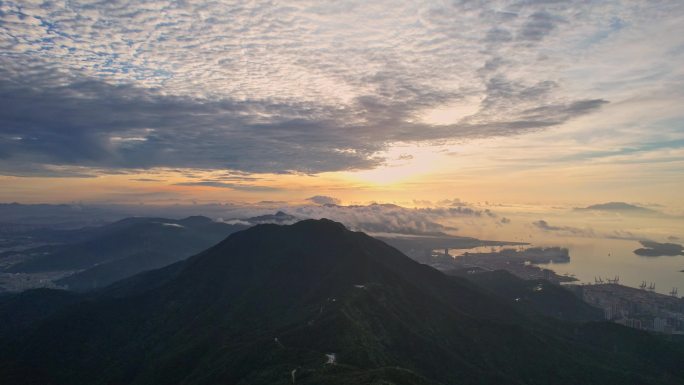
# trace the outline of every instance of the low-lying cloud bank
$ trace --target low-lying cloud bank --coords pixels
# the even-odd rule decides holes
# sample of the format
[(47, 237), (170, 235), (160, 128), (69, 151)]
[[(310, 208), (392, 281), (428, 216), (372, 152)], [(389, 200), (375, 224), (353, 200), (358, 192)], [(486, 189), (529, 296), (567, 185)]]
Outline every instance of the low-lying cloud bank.
[(328, 196), (321, 195), (318, 195), (307, 198), (306, 200), (316, 204), (323, 205), (329, 204), (331, 205), (335, 205), (340, 204), (340, 200), (336, 198)]
[[(335, 204), (340, 200), (329, 196), (318, 195), (306, 199), (316, 204), (293, 205), (280, 202), (262, 202), (255, 204), (228, 204), (159, 206), (149, 205), (127, 206), (101, 206), (65, 205), (0, 205), (0, 213), (16, 222), (36, 219), (37, 213), (41, 213), (44, 220), (56, 223), (76, 216), (84, 221), (92, 215), (102, 221), (116, 220), (129, 216), (181, 217), (192, 215), (204, 215), (227, 223), (240, 224), (260, 224), (267, 223), (290, 224), (303, 219), (315, 219), (326, 218), (341, 222), (351, 229), (376, 234), (421, 235), (455, 235), (459, 231), (458, 227), (448, 223), (461, 219), (474, 220), (493, 224), (501, 223), (498, 216), (488, 209), (481, 209), (462, 203), (454, 207), (408, 208), (393, 204), (343, 205)], [(106, 211), (107, 216), (99, 214)]]
[(0, 225), (14, 226), (18, 224), (47, 225), (74, 228), (80, 226), (109, 222), (127, 217), (138, 216), (181, 218), (193, 215), (202, 215), (228, 223), (253, 225), (265, 223), (290, 224), (303, 219), (315, 219), (326, 218), (341, 222), (352, 229), (378, 235), (415, 236), (440, 235), (453, 235), (505, 241), (534, 241), (532, 236), (546, 238), (571, 237), (635, 240), (677, 241), (682, 235), (682, 222), (675, 217), (650, 217), (647, 229), (643, 217), (616, 217), (609, 213), (584, 215), (577, 211), (554, 208), (541, 212), (545, 219), (535, 219), (541, 209), (527, 206), (512, 207), (476, 204), (455, 200), (437, 202), (433, 206), (413, 207), (404, 207), (396, 204), (378, 203), (358, 205), (341, 205), (336, 197), (319, 194), (311, 197), (298, 204), (276, 201), (264, 201), (252, 204), (244, 203), (166, 205), (44, 205), (0, 204)]
[(553, 233), (559, 236), (581, 237), (590, 238), (596, 238), (615, 239), (626, 240), (647, 241), (650, 236), (643, 234), (638, 234), (631, 231), (621, 230), (618, 229), (606, 231), (600, 231), (590, 227), (579, 228), (581, 227), (552, 225), (545, 220), (532, 221), (532, 225), (536, 228), (544, 232)]

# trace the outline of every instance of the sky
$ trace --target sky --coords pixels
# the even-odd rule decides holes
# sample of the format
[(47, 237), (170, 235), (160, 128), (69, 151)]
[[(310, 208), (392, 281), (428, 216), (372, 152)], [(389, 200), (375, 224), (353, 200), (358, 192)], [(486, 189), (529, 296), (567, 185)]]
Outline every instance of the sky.
[(570, 208), (611, 201), (626, 202), (681, 216), (684, 210), (684, 1), (568, 1), (546, 0), (421, 2), (315, 1), (67, 1), (0, 1), (0, 202), (80, 202), (146, 204), (279, 201), (296, 204), (318, 195), (338, 204), (394, 203), (409, 207), (430, 207), (457, 198), (486, 207), (509, 205)]

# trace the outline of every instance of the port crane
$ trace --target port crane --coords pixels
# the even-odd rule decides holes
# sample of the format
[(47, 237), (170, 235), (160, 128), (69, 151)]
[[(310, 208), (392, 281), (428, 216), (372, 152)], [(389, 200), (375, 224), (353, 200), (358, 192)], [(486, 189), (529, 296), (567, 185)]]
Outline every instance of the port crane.
[(619, 276), (615, 276), (613, 279), (607, 278), (606, 279), (609, 284), (618, 284), (619, 282)]
[(655, 291), (655, 283), (651, 283), (648, 288), (649, 291)]
[(647, 285), (646, 281), (642, 281), (642, 282), (639, 286), (640, 289), (645, 290)]
[(604, 282), (603, 280), (599, 275), (598, 280), (595, 276), (595, 284), (603, 284)]
[(677, 297), (678, 295), (678, 290), (677, 288), (673, 288), (671, 292), (669, 294), (674, 297)]

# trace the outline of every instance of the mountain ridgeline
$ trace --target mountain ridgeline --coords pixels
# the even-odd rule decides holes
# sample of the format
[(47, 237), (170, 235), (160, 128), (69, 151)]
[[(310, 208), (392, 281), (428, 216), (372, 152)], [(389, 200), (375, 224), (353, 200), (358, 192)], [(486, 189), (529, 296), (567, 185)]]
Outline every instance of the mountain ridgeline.
[(85, 231), (80, 230), (78, 236), (84, 238), (74, 242), (56, 246), (46, 247), (47, 251), (7, 269), (8, 272), (31, 273), (49, 271), (76, 271), (76, 273), (56, 282), (75, 291), (87, 291), (108, 285), (116, 281), (144, 271), (159, 268), (173, 263), (197, 253), (219, 242), (233, 232), (245, 229), (247, 225), (220, 223), (203, 216), (193, 216), (178, 220), (163, 218), (136, 217), (124, 219), (102, 227), (89, 229), (84, 236), (80, 234)]
[(234, 233), (220, 243), (184, 261), (138, 275), (83, 297), (76, 305), (71, 297), (63, 299), (64, 307), (0, 341), (0, 379), (13, 384), (286, 384), (679, 384), (684, 381), (684, 347), (679, 343), (607, 323), (566, 323), (523, 310), (463, 278), (447, 275), (414, 261), (388, 245), (365, 234), (348, 230), (341, 224), (324, 219), (302, 221), (290, 226), (264, 224)]

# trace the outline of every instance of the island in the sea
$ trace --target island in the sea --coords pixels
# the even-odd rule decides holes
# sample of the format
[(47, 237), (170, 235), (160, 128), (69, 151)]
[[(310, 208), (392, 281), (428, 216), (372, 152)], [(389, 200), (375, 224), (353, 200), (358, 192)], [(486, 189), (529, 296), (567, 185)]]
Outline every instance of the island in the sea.
[(675, 256), (684, 255), (684, 248), (682, 245), (673, 243), (661, 243), (650, 241), (643, 240), (639, 242), (645, 247), (634, 250), (634, 253), (641, 256), (655, 257), (664, 256)]

